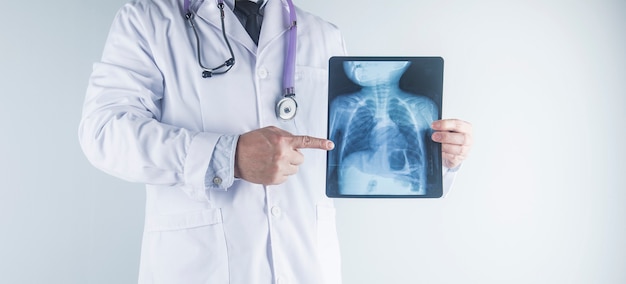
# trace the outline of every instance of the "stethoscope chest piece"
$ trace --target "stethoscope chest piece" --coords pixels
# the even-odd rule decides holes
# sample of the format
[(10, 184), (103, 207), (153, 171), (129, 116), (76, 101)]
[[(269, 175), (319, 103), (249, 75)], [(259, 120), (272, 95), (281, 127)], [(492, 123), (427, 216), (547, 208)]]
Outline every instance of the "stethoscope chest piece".
[(294, 118), (296, 114), (297, 110), (297, 103), (294, 97), (292, 96), (286, 96), (279, 101), (276, 106), (276, 112), (278, 117), (283, 120), (290, 120)]

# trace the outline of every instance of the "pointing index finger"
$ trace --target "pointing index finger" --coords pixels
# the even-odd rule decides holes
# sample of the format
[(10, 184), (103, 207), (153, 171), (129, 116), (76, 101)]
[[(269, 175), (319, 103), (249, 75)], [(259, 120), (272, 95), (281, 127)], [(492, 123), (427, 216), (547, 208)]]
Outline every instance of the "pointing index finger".
[(302, 149), (304, 148), (311, 149), (332, 150), (334, 147), (334, 143), (330, 140), (313, 137), (304, 135), (305, 136), (293, 136), (292, 144), (295, 149)]

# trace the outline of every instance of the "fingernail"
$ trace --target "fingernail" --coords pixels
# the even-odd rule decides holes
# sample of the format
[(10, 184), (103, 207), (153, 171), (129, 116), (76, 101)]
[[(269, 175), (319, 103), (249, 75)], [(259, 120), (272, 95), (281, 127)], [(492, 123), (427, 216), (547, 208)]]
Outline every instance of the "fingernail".
[(335, 145), (332, 141), (328, 141), (327, 144), (328, 149), (330, 150), (334, 149)]
[(439, 127), (439, 122), (436, 121), (431, 124), (431, 128), (435, 128)]

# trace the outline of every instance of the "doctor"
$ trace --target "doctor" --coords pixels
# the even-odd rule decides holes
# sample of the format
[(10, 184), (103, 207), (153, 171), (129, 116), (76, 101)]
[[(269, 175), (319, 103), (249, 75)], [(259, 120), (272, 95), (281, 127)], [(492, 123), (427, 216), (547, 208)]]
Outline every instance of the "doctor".
[[(114, 20), (100, 62), (95, 63), (89, 83), (79, 130), (79, 139), (84, 153), (94, 166), (112, 175), (129, 181), (147, 184), (147, 197), (139, 283), (341, 283), (340, 263), (333, 202), (324, 196), (326, 151), (333, 148), (332, 142), (322, 138), (326, 136), (327, 84), (327, 63), (329, 56), (345, 54), (342, 37), (336, 27), (291, 5), (289, 0), (266, 0), (261, 7), (262, 28), (257, 44), (246, 31), (243, 13), (234, 14), (235, 0), (202, 0), (188, 2), (184, 0), (134, 0), (121, 8)], [(443, 143), (445, 166), (455, 169), (467, 154), (471, 141), (471, 125), (459, 120), (435, 121), (433, 140)], [(291, 98), (282, 84), (291, 80), (295, 83), (297, 106), (295, 117), (285, 119), (278, 116), (287, 109), (277, 109), (277, 102)], [(295, 73), (288, 79), (290, 41), (293, 25), (290, 16), (297, 16), (297, 48), (295, 52)], [(446, 169), (445, 179), (451, 181), (455, 171)]]

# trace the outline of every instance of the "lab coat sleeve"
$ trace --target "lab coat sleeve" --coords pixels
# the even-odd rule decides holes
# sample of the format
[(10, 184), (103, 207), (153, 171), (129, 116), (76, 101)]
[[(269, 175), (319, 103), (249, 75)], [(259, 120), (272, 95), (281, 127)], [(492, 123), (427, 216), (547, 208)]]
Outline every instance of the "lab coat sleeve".
[(118, 13), (113, 23), (105, 45), (101, 62), (95, 63), (88, 85), (81, 121), (79, 127), (79, 141), (85, 155), (94, 166), (112, 175), (128, 181), (155, 185), (180, 186), (192, 197), (202, 199), (206, 197), (206, 173), (215, 145), (221, 134), (197, 131), (161, 123), (161, 101), (164, 95), (164, 82), (163, 77), (153, 58), (149, 44), (144, 36), (148, 31), (136, 6), (126, 5)]
[(237, 135), (224, 135), (218, 139), (215, 149), (206, 174), (206, 184), (210, 189), (226, 191), (233, 184), (235, 179), (234, 174), (234, 167), (236, 148), (239, 136)]
[(461, 166), (460, 164), (459, 166), (458, 166), (454, 168), (448, 168), (444, 166), (442, 168), (442, 185), (443, 193), (442, 197), (446, 197), (451, 190), (453, 186), (456, 175)]

